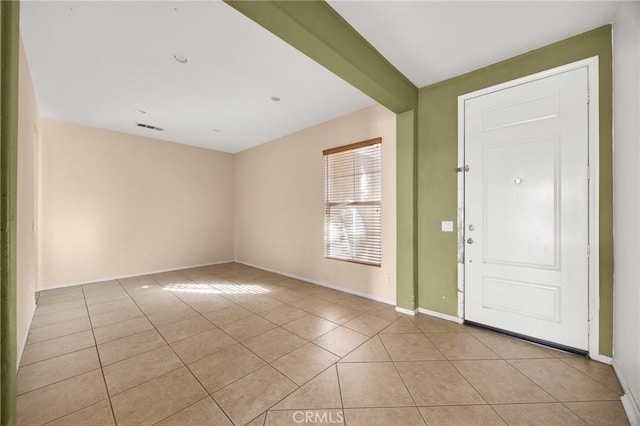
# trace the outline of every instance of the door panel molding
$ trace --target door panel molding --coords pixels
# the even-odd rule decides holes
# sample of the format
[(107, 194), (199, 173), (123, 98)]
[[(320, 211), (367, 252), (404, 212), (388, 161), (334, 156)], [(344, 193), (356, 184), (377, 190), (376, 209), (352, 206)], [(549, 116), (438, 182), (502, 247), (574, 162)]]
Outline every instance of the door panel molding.
[[(598, 56), (589, 58), (544, 71), (465, 94), (458, 97), (458, 182), (457, 187), (458, 199), (458, 317), (460, 321), (464, 321), (465, 303), (464, 297), (465, 271), (465, 219), (464, 215), (465, 191), (465, 102), (477, 97), (522, 85), (538, 80), (586, 67), (589, 91), (588, 124), (588, 164), (589, 168), (588, 195), (589, 214), (588, 223), (588, 279), (589, 283), (588, 294), (588, 331), (588, 351), (592, 359), (600, 360), (599, 347), (599, 146), (599, 113)], [(553, 113), (552, 103), (541, 100), (530, 99), (515, 103), (511, 121), (520, 124), (524, 122), (543, 120)], [(500, 127), (512, 126), (508, 116), (496, 117), (491, 121), (483, 120), (485, 124)], [(496, 113), (509, 113), (506, 111), (496, 111)]]
[[(560, 160), (559, 135), (554, 135), (514, 142), (508, 145), (500, 144), (487, 145), (483, 147), (483, 176), (488, 177), (483, 183), (485, 197), (482, 208), (483, 212), (483, 262), (496, 264), (525, 266), (555, 270), (560, 270), (560, 200), (558, 176), (560, 175)], [(535, 167), (525, 173), (528, 177), (548, 173), (555, 178), (546, 185), (551, 187), (548, 192), (552, 199), (552, 211), (538, 212), (538, 216), (546, 214), (546, 221), (551, 223), (548, 241), (552, 241), (552, 250), (545, 252), (544, 247), (532, 247), (540, 254), (537, 259), (526, 260), (527, 252), (531, 255), (531, 248), (522, 247), (517, 243), (526, 239), (533, 231), (525, 227), (519, 226), (509, 229), (503, 230), (505, 237), (511, 241), (504, 247), (494, 244), (489, 235), (491, 229), (503, 226), (508, 223), (508, 218), (514, 216), (521, 217), (525, 222), (532, 217), (533, 210), (528, 208), (523, 211), (513, 211), (508, 209), (508, 198), (516, 196), (513, 185), (499, 185), (499, 182), (505, 182), (505, 179), (497, 179), (489, 172), (496, 169), (496, 165), (505, 162), (504, 158), (514, 154), (515, 149), (520, 151), (520, 157), (524, 160), (542, 149), (546, 149), (549, 161), (544, 170)], [(498, 202), (502, 198), (507, 198), (505, 209), (500, 211), (499, 217), (494, 217), (487, 207), (493, 200)], [(521, 162), (518, 167), (522, 168)], [(534, 204), (535, 200), (530, 201)]]
[[(560, 303), (561, 291), (558, 287), (540, 283), (518, 281), (484, 276), (482, 284), (483, 286), (483, 298), (482, 302), (484, 307), (511, 313), (516, 313), (533, 318), (544, 319), (548, 321), (560, 322)], [(510, 289), (517, 287), (526, 290), (528, 298), (522, 301), (522, 306), (515, 305), (510, 306), (505, 303), (501, 303), (504, 298), (509, 295)], [(532, 300), (540, 302), (533, 307)], [(538, 310), (531, 309), (532, 307), (539, 308)]]

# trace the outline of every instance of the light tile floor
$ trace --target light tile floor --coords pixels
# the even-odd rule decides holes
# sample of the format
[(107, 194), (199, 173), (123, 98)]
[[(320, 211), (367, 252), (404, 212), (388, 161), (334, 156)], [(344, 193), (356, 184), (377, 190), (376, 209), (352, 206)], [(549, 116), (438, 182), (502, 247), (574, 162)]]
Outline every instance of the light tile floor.
[(620, 400), (621, 388), (611, 367), (492, 333), (428, 316), (407, 317), (395, 312), (394, 307), (238, 264), (225, 264), (41, 292), (18, 375), (18, 425), (246, 425), (346, 424), (351, 425), (628, 425)]

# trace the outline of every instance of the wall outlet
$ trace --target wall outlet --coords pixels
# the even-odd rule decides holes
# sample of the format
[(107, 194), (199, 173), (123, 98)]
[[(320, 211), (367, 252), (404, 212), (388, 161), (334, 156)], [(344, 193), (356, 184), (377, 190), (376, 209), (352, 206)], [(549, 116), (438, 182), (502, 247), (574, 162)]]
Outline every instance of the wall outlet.
[(454, 230), (454, 225), (453, 221), (442, 221), (441, 224), (441, 231), (444, 232), (453, 232)]

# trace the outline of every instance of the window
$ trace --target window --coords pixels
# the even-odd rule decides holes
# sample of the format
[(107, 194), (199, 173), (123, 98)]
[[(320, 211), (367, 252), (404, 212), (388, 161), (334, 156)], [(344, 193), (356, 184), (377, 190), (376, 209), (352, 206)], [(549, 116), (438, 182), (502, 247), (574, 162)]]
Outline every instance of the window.
[(380, 266), (381, 260), (381, 138), (374, 139), (324, 151), (325, 173), (325, 257), (335, 259)]

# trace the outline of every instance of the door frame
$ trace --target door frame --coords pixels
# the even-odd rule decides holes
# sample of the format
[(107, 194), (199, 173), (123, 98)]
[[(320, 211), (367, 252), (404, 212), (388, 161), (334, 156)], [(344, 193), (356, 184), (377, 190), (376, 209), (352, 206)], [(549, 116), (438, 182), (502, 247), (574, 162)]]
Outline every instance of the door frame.
[(588, 148), (589, 170), (588, 193), (589, 202), (588, 235), (589, 246), (584, 250), (588, 250), (588, 348), (589, 356), (593, 359), (606, 362), (610, 361), (608, 357), (600, 356), (599, 351), (599, 95), (598, 56), (589, 58), (502, 83), (458, 96), (458, 158), (457, 199), (458, 225), (457, 229), (458, 283), (458, 318), (460, 322), (464, 321), (464, 307), (465, 265), (464, 261), (465, 247), (464, 241), (465, 223), (464, 217), (465, 207), (465, 131), (465, 101), (494, 92), (506, 89), (581, 68), (586, 67), (588, 75), (589, 98), (588, 119)]

